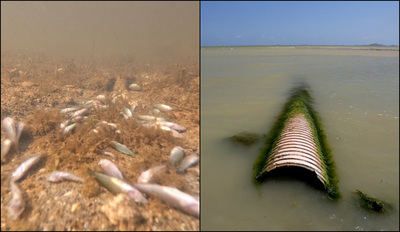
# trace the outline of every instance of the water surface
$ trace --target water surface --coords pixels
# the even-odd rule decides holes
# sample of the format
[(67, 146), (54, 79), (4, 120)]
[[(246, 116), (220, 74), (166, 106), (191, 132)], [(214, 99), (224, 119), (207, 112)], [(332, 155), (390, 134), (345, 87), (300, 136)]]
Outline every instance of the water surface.
[[(259, 47), (220, 47), (218, 48), (202, 48), (201, 73), (201, 142), (202, 159), (201, 164), (201, 226), (202, 230), (219, 229), (229, 230), (252, 229), (285, 230), (299, 229), (304, 230), (399, 230), (399, 224), (399, 78), (399, 60), (398, 51), (319, 48)], [(229, 143), (223, 139), (243, 130), (261, 133), (267, 133), (286, 100), (288, 91), (299, 81), (305, 81), (310, 85), (315, 101), (315, 108), (319, 112), (330, 143), (333, 149), (333, 158), (336, 163), (342, 197), (338, 202), (331, 202), (325, 194), (298, 180), (271, 180), (257, 188), (251, 183), (252, 166), (260, 148), (260, 143), (248, 148)], [(356, 188), (392, 203), (395, 209), (386, 215), (379, 215), (365, 211), (355, 203), (352, 193)]]

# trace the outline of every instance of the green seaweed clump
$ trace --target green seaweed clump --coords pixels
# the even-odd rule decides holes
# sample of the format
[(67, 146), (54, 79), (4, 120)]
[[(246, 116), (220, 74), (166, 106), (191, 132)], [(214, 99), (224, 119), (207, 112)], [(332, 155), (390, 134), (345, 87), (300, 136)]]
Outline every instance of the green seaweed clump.
[(260, 136), (258, 134), (244, 131), (230, 137), (232, 141), (243, 144), (248, 146), (253, 144), (259, 140), (260, 138)]
[(380, 213), (382, 213), (386, 211), (390, 208), (390, 205), (387, 203), (383, 201), (376, 198), (370, 196), (366, 194), (359, 190), (356, 190), (356, 194), (358, 195), (360, 204), (365, 209)]

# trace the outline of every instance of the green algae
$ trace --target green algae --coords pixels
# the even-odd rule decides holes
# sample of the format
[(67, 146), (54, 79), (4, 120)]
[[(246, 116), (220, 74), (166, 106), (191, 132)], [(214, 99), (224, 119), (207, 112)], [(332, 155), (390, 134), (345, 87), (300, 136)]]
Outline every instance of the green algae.
[(260, 135), (258, 134), (245, 131), (244, 131), (230, 137), (231, 141), (236, 142), (234, 143), (239, 143), (247, 146), (251, 145), (255, 143), (260, 139)]

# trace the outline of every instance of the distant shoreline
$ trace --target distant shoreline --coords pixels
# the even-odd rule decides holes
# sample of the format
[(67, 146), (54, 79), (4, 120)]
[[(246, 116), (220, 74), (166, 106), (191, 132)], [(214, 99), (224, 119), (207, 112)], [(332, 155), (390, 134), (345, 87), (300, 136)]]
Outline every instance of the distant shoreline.
[(221, 46), (201, 46), (201, 48), (255, 48), (259, 47), (272, 48), (301, 48), (322, 49), (336, 49), (341, 48), (339, 49), (359, 50), (374, 50), (395, 51), (399, 51), (399, 46), (392, 46), (380, 45), (376, 46), (366, 45), (236, 45), (228, 46), (225, 45)]

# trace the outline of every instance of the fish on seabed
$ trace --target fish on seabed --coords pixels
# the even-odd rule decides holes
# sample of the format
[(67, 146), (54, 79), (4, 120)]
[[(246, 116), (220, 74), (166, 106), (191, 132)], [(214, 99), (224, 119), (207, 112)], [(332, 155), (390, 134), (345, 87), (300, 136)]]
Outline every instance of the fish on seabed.
[(97, 181), (111, 192), (115, 194), (118, 193), (126, 193), (129, 197), (135, 201), (135, 202), (144, 204), (147, 203), (147, 200), (140, 191), (131, 185), (124, 181), (120, 179), (113, 177), (97, 172), (95, 172), (91, 171), (90, 174), (94, 176)]
[(155, 184), (135, 184), (134, 186), (140, 191), (146, 194), (151, 195), (158, 198), (162, 200), (168, 204), (188, 214), (198, 218), (199, 216), (199, 212), (200, 208), (198, 199), (173, 187), (163, 186)]

